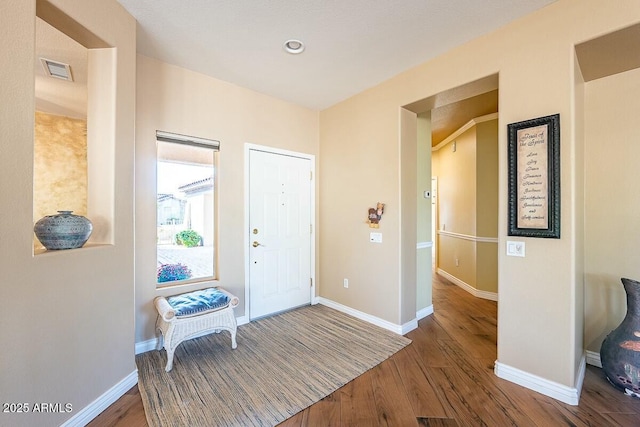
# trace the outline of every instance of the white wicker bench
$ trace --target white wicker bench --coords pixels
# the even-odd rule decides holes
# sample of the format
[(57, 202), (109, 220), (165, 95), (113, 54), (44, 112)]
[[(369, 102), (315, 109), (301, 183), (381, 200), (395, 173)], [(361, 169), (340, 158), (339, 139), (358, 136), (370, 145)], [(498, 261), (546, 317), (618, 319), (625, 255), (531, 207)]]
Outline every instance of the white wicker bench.
[[(233, 310), (238, 305), (239, 301), (237, 297), (221, 288), (209, 288), (205, 290), (191, 292), (172, 297), (155, 297), (154, 304), (158, 312), (156, 324), (156, 332), (158, 336), (158, 350), (165, 348), (167, 355), (167, 363), (164, 371), (169, 372), (172, 368), (175, 349), (184, 341), (210, 333), (218, 333), (223, 330), (230, 331), (232, 349), (237, 348), (236, 337), (237, 325)], [(169, 301), (178, 297), (190, 297), (196, 294), (200, 296), (202, 292), (211, 291), (215, 289), (219, 291), (228, 298), (228, 303), (208, 308), (200, 306), (195, 310), (187, 309), (185, 314), (183, 307), (176, 310)]]

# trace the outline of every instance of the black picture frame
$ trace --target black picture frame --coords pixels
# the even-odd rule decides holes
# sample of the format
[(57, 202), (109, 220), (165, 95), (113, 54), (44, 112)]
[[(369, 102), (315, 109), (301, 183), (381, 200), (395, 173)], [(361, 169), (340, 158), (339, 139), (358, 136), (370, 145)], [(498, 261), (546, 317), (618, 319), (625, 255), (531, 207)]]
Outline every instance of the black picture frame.
[(508, 236), (514, 236), (548, 238), (560, 238), (560, 115), (556, 114), (548, 116), (508, 124)]

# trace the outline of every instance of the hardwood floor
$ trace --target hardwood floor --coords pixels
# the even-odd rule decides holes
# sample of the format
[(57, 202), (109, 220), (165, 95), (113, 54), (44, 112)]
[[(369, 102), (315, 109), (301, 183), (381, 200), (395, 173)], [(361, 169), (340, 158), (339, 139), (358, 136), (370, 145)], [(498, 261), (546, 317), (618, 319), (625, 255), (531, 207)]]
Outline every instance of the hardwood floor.
[[(433, 294), (434, 314), (420, 321), (418, 328), (406, 335), (414, 342), (386, 361), (347, 384), (327, 397), (280, 424), (285, 427), (328, 426), (518, 426), (640, 426), (640, 400), (625, 395), (609, 385), (600, 369), (588, 365), (579, 406), (570, 406), (496, 377), (492, 371), (496, 356), (497, 328), (497, 306), (495, 302), (479, 299), (436, 275)], [(138, 388), (134, 387), (93, 421), (89, 426), (113, 426), (142, 427), (147, 425)]]

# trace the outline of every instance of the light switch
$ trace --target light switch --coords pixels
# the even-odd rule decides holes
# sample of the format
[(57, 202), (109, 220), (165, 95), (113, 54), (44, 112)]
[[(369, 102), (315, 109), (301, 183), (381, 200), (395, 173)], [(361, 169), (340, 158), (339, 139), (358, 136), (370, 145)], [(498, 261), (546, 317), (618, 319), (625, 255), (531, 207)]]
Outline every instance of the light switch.
[(429, 199), (431, 196), (431, 192), (427, 190), (423, 192), (425, 200), (426, 199)]
[(517, 241), (507, 241), (507, 256), (525, 257), (525, 242)]
[(371, 232), (370, 235), (370, 242), (377, 243), (382, 243), (382, 233), (376, 232)]

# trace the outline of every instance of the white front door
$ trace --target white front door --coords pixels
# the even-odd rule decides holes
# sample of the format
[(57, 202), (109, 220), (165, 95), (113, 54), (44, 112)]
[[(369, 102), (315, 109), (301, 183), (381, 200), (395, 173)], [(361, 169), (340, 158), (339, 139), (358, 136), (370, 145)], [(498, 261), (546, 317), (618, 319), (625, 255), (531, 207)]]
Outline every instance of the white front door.
[(249, 264), (250, 318), (253, 319), (311, 303), (311, 210), (311, 159), (265, 152), (252, 149), (249, 152)]

